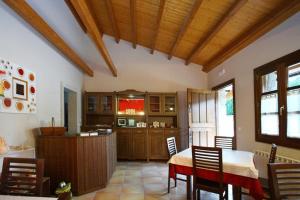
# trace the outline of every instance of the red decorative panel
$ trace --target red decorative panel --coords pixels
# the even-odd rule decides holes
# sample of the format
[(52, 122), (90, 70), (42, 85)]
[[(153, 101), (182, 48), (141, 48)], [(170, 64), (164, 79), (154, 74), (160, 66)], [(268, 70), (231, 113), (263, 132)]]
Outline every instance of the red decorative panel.
[(120, 112), (124, 112), (128, 109), (134, 109), (136, 113), (137, 112), (143, 112), (144, 110), (144, 99), (120, 99), (119, 102), (119, 110)]

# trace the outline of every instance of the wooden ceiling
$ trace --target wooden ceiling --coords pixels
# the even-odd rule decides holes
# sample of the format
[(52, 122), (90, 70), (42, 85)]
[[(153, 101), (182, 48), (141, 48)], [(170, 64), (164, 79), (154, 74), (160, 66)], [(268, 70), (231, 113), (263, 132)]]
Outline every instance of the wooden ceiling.
[[(170, 59), (174, 56), (184, 59), (186, 64), (194, 63), (203, 65), (203, 71), (208, 72), (221, 63), (281, 23), (300, 10), (300, 0), (65, 0), (77, 21), (84, 32), (87, 33), (96, 46), (113, 75), (117, 77), (117, 70), (101, 37), (104, 33), (113, 36), (118, 44), (121, 39), (132, 42), (133, 49), (140, 45), (149, 48), (149, 52), (153, 53), (156, 50), (167, 54), (166, 58)], [(91, 69), (46, 22), (44, 19), (27, 4), (25, 0), (3, 0), (10, 7), (35, 29), (39, 32), (71, 61), (88, 75), (93, 76), (93, 72)]]
[(113, 36), (118, 43), (120, 39), (132, 42), (134, 48), (139, 45), (149, 48), (150, 53), (155, 50), (166, 53), (170, 59), (174, 56), (184, 59), (186, 64), (193, 63), (199, 64), (204, 66), (204, 71), (209, 71), (241, 49), (248, 45), (273, 28), (300, 10), (300, 0), (192, 0), (86, 0), (86, 1), (99, 29), (105, 34)]

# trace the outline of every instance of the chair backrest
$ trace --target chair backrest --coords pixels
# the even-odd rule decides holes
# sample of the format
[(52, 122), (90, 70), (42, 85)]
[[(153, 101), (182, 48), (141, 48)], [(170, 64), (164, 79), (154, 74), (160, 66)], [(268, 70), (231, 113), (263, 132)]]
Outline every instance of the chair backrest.
[(234, 138), (232, 137), (219, 136), (215, 136), (215, 147), (216, 147), (224, 149), (235, 149), (235, 147)]
[(270, 177), (269, 178), (269, 182), (271, 190), (271, 199), (277, 200), (286, 199), (300, 199), (300, 163), (295, 164), (277, 163), (270, 163), (268, 165)]
[(1, 183), (0, 190), (1, 194), (13, 195), (34, 196), (42, 196), (42, 182), (44, 174), (44, 159), (20, 158), (16, 158), (4, 157), (3, 164), (1, 176)]
[(170, 158), (177, 153), (177, 150), (175, 137), (171, 137), (167, 138), (167, 145), (168, 151)]
[(277, 146), (276, 144), (272, 144), (271, 150), (269, 158), (269, 163), (274, 163), (276, 158)]
[(219, 182), (223, 185), (223, 171), (222, 152), (222, 148), (212, 147), (192, 146), (192, 150), (193, 168), (193, 173), (196, 177), (198, 169), (199, 170), (208, 170), (213, 171), (218, 173)]

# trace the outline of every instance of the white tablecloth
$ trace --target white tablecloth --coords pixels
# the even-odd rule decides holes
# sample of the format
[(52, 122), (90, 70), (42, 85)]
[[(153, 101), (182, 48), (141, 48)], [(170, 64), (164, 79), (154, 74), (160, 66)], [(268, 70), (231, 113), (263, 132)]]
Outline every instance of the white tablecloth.
[[(258, 179), (258, 170), (255, 168), (253, 160), (254, 154), (251, 152), (242, 151), (234, 150), (223, 149), (222, 153), (223, 159), (223, 172), (232, 174), (237, 175)], [(192, 161), (192, 155), (191, 148), (189, 148), (174, 155), (169, 161), (169, 163), (184, 166), (191, 167), (193, 166)]]
[(36, 197), (22, 196), (18, 196), (4, 195), (0, 195), (0, 200), (54, 200), (58, 198), (42, 197)]

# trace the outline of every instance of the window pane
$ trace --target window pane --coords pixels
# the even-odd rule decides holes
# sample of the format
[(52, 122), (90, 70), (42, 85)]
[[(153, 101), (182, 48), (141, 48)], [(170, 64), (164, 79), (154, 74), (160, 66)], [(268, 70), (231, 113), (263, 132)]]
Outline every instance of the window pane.
[(298, 63), (294, 65), (288, 67), (288, 87), (300, 86), (300, 63)]
[(278, 97), (277, 93), (272, 93), (274, 94), (262, 95), (261, 100), (261, 133), (265, 135), (279, 135), (279, 126), (278, 107)]
[(287, 96), (287, 137), (300, 138), (300, 89), (294, 89), (296, 90), (292, 90), (288, 91)]
[(262, 93), (269, 92), (269, 91), (273, 91), (277, 90), (277, 71), (270, 73), (262, 76), (261, 78), (262, 82)]

